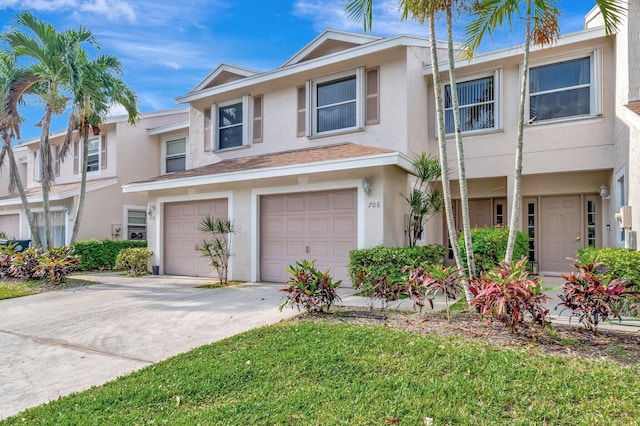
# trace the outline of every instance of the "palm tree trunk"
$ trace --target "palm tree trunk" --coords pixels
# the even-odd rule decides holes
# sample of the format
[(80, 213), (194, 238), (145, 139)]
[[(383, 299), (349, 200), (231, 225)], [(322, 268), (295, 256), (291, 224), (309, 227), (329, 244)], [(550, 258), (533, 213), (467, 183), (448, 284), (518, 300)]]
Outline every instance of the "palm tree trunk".
[(44, 224), (45, 238), (46, 248), (52, 248), (52, 239), (50, 222), (49, 199), (49, 190), (52, 176), (51, 163), (51, 154), (49, 142), (49, 135), (52, 112), (51, 107), (47, 104), (45, 111), (45, 115), (42, 121), (41, 144), (40, 150), (41, 154), (40, 159), (40, 174), (42, 191)]
[(510, 263), (512, 260), (520, 216), (521, 180), (522, 176), (523, 144), (523, 136), (525, 109), (526, 94), (528, 81), (529, 61), (529, 53), (531, 41), (531, 30), (532, 0), (527, 0), (526, 7), (526, 27), (523, 66), (523, 73), (521, 77), (520, 99), (516, 148), (513, 196), (507, 248), (504, 259), (505, 263)]
[[(428, 21), (430, 34), (430, 49), (434, 90), (436, 115), (438, 123), (438, 134), (439, 156), (441, 168), (441, 174), (442, 190), (445, 210), (445, 214), (450, 242), (456, 264), (457, 269), (463, 271), (463, 263), (459, 251), (452, 204), (450, 186), (448, 160), (446, 142), (442, 89), (437, 53), (434, 14), (431, 13)], [(464, 289), (467, 302), (472, 301), (473, 297), (465, 284)]]
[(467, 276), (472, 280), (475, 276), (475, 268), (469, 216), (468, 199), (463, 145), (461, 131), (459, 108), (455, 70), (455, 62), (453, 42), (452, 17), (452, 8), (449, 3), (446, 9), (447, 37), (449, 68), (452, 101), (457, 154), (460, 192), (463, 226), (463, 231), (465, 243), (467, 263)]
[(3, 131), (3, 143), (5, 144), (9, 158), (11, 187), (15, 186), (19, 194), (28, 223), (33, 242), (32, 246), (41, 246), (41, 244), (35, 223), (34, 218), (29, 205), (24, 187), (20, 178), (19, 171), (15, 159), (11, 144), (11, 141), (7, 133)]
[(88, 120), (85, 118), (82, 128), (83, 150), (81, 172), (81, 182), (80, 191), (73, 229), (70, 243), (71, 245), (75, 243), (79, 229), (83, 212), (86, 195), (87, 172), (88, 160), (88, 148), (89, 126)]

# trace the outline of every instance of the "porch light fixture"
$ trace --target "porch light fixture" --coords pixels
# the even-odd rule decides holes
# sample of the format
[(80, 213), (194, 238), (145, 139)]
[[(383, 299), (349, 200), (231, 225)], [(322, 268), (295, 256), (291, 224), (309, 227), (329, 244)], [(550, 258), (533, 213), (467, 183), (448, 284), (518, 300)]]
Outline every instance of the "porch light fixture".
[(147, 214), (150, 219), (156, 218), (155, 217), (155, 208), (151, 205), (148, 206)]
[(603, 182), (599, 189), (599, 193), (601, 197), (603, 200), (607, 200), (610, 199), (610, 196), (608, 188), (606, 184), (604, 183)]
[(364, 192), (367, 196), (370, 196), (372, 191), (372, 187), (371, 180), (367, 177), (366, 177), (362, 179), (362, 188)]

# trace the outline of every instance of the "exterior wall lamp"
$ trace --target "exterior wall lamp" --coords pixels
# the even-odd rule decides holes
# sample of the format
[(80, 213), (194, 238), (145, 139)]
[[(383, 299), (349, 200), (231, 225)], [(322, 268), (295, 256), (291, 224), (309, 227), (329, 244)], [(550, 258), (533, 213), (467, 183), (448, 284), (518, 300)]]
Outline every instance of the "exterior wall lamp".
[(610, 194), (607, 185), (604, 183), (603, 182), (599, 189), (599, 193), (601, 197), (603, 200), (607, 200), (610, 199)]
[(366, 177), (362, 179), (362, 188), (364, 192), (367, 196), (370, 196), (372, 191), (372, 185), (371, 180), (367, 177)]

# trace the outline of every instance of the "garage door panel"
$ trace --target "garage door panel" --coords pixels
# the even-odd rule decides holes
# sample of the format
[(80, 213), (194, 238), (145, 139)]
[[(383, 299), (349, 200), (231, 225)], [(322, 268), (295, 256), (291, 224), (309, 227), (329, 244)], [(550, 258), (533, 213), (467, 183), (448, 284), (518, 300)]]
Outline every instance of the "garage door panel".
[(293, 218), (287, 219), (287, 223), (286, 230), (288, 234), (303, 234), (305, 231), (305, 217), (299, 217), (297, 218)]
[(325, 217), (318, 218), (309, 218), (309, 230), (311, 235), (317, 234), (326, 235), (329, 231), (329, 218)]
[(18, 214), (12, 214), (8, 215), (0, 215), (0, 230), (4, 232), (9, 238), (20, 238), (20, 232), (19, 226), (20, 220)]
[(286, 199), (286, 204), (287, 206), (286, 211), (290, 212), (303, 211), (305, 210), (305, 197), (303, 196), (288, 196)]
[(324, 210), (328, 210), (330, 205), (329, 194), (325, 195), (310, 195), (309, 198), (310, 199), (309, 206), (309, 210), (314, 211)]
[[(323, 270), (331, 269), (336, 279), (345, 279), (347, 275), (348, 252), (357, 247), (357, 198), (355, 189), (299, 194), (271, 195), (261, 197), (260, 266), (261, 281), (283, 282), (287, 280), (286, 267), (303, 258), (317, 261), (316, 266)], [(281, 228), (280, 218), (286, 225)], [(284, 209), (278, 209), (279, 205), (285, 205)]]
[(196, 247), (201, 245), (207, 235), (199, 231), (200, 222), (208, 215), (220, 218), (227, 218), (228, 204), (227, 199), (218, 199), (216, 200), (194, 201), (175, 203), (168, 203), (164, 205), (164, 270), (165, 274), (195, 276), (216, 276), (207, 260)]

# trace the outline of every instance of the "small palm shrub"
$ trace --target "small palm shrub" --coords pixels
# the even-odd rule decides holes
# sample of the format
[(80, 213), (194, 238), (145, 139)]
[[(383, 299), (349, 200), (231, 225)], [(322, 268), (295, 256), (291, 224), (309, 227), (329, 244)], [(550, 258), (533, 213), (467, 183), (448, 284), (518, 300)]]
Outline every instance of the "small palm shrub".
[(231, 255), (230, 236), (236, 232), (236, 228), (231, 220), (224, 218), (218, 218), (207, 216), (200, 222), (200, 231), (210, 235), (210, 239), (204, 239), (201, 246), (196, 247), (209, 262), (212, 267), (216, 272), (222, 286), (227, 285), (229, 261)]
[(547, 299), (542, 293), (539, 277), (531, 278), (526, 268), (527, 264), (527, 257), (522, 257), (519, 261), (509, 264), (502, 262), (499, 267), (485, 275), (485, 277), (474, 281), (469, 284), (469, 289), (474, 297), (470, 304), (479, 308), (481, 315), (491, 315), (509, 327), (512, 332), (516, 332), (516, 326), (524, 320), (525, 316), (530, 316), (534, 322), (544, 328), (546, 324), (546, 317), (549, 311), (545, 306)]
[(562, 311), (569, 308), (572, 317), (576, 316), (587, 329), (596, 335), (598, 325), (602, 321), (612, 317), (621, 319), (619, 312), (619, 303), (625, 294), (626, 290), (625, 284), (627, 280), (623, 278), (612, 278), (602, 273), (602, 264), (596, 263), (584, 264), (577, 261), (574, 265), (576, 271), (561, 277), (567, 281), (562, 286), (562, 294), (558, 296), (562, 302), (556, 306), (563, 307)]
[(127, 248), (129, 249), (124, 249), (119, 252), (116, 258), (115, 267), (117, 269), (123, 269), (128, 271), (128, 275), (133, 277), (148, 274), (148, 260), (154, 253), (145, 248)]
[(316, 311), (322, 312), (325, 305), (329, 309), (332, 303), (341, 300), (335, 289), (341, 284), (340, 280), (334, 282), (328, 271), (322, 272), (315, 267), (315, 260), (309, 261), (303, 258), (294, 265), (290, 265), (286, 272), (291, 276), (281, 291), (286, 293), (285, 300), (280, 306), (280, 310), (289, 305), (295, 306), (300, 310), (301, 305), (307, 312)]

